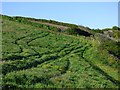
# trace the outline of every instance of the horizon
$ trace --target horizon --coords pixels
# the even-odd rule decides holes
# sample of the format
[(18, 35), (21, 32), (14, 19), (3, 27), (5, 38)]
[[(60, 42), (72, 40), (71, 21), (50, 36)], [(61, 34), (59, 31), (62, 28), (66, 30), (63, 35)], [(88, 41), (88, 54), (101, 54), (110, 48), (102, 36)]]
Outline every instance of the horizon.
[[(80, 25), (91, 28), (92, 29), (98, 29), (110, 28), (114, 26), (118, 26), (118, 3), (116, 2), (81, 2), (77, 3), (75, 2), (73, 3), (67, 2), (68, 3), (62, 2), (63, 3), (59, 2), (60, 3), (54, 2), (40, 2), (36, 3), (24, 2), (5, 2), (3, 3), (2, 4), (2, 13), (3, 15), (14, 16), (28, 17), (32, 18), (41, 19), (54, 20), (60, 22), (69, 23), (73, 24)], [(36, 12), (37, 10), (37, 14)], [(38, 12), (39, 11), (41, 12)]]
[[(40, 19), (51, 20), (53, 19), (51, 19), (39, 18), (29, 17), (25, 16), (27, 17), (21, 16), (13, 16), (7, 15), (5, 16), (14, 17), (20, 17), (29, 18)], [(60, 22), (63, 23), (73, 24), (74, 23), (64, 22), (56, 20), (52, 20), (54, 21)], [(103, 29), (108, 29), (114, 27), (112, 26), (110, 27), (102, 28)], [(95, 28), (92, 28), (88, 27), (88, 28), (93, 29), (95, 29)], [(119, 27), (120, 26), (114, 25), (115, 26)], [(97, 29), (101, 29), (100, 28), (96, 28)], [(77, 25), (79, 26), (78, 24), (74, 24)], [(88, 26), (83, 26), (85, 27), (86, 27)], [(84, 25), (80, 25), (81, 26), (82, 26)], [(2, 13), (1, 15), (3, 15)], [(5, 15), (5, 14), (4, 13), (4, 15)]]

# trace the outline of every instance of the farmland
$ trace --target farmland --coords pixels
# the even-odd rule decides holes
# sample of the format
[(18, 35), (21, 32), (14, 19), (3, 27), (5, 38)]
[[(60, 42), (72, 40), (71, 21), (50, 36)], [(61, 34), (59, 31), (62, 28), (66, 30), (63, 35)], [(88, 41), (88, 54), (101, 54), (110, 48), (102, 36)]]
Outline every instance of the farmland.
[[(2, 60), (0, 64), (2, 68), (2, 80), (1, 84), (4, 89), (11, 88), (66, 88), (118, 88), (120, 84), (120, 82), (118, 78), (118, 70), (119, 58), (117, 57), (118, 53), (116, 48), (118, 47), (116, 43), (118, 42), (108, 40), (110, 44), (112, 42), (116, 47), (109, 47), (109, 44), (106, 48), (104, 45), (107, 45), (99, 40), (102, 40), (97, 35), (92, 36), (76, 35), (71, 35), (65, 32), (66, 33), (61, 33), (59, 28), (51, 26), (48, 26), (44, 25), (39, 27), (40, 23), (34, 22), (33, 21), (32, 25), (30, 21), (24, 21), (23, 19), (23, 22), (3, 17), (2, 24)], [(109, 53), (108, 51), (109, 49), (113, 50), (114, 48), (114, 55)], [(105, 48), (101, 47), (102, 44), (105, 47)], [(71, 28), (66, 28), (69, 29)]]

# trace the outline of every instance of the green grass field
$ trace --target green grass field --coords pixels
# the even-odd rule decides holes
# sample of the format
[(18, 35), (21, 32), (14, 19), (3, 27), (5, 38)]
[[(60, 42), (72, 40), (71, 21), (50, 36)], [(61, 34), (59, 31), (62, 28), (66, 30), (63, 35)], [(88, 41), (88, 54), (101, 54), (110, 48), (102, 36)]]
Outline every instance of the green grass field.
[(3, 18), (2, 25), (2, 60), (0, 64), (2, 68), (2, 80), (1, 84), (3, 88), (7, 90), (9, 88), (15, 89), (16, 88), (119, 88), (120, 82), (118, 78), (118, 67), (119, 59), (116, 57), (108, 53), (107, 49), (101, 49), (100, 43), (101, 45), (101, 43), (97, 37), (92, 37), (78, 36), (70, 35), (52, 31), (42, 28), (37, 27), (33, 25), (21, 23), (6, 19)]

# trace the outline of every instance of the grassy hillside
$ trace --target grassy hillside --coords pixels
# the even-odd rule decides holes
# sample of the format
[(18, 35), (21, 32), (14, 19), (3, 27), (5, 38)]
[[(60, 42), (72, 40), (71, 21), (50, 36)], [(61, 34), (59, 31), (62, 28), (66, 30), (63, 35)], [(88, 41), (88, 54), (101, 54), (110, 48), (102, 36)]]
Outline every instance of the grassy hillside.
[[(118, 88), (120, 84), (120, 82), (118, 78), (119, 59), (117, 55), (120, 54), (117, 52), (119, 47), (118, 42), (112, 40), (106, 39), (99, 35), (91, 33), (93, 31), (87, 31), (82, 29), (75, 25), (71, 24), (61, 24), (61, 22), (57, 22), (57, 24), (52, 22), (45, 22), (50, 24), (54, 24), (54, 26), (52, 25), (45, 24), (44, 25), (45, 21), (44, 19), (44, 23), (39, 23), (38, 20), (34, 21), (27, 18), (16, 18), (5, 16), (4, 15), (1, 24), (2, 22), (2, 60), (0, 64), (2, 68), (2, 80), (1, 84), (4, 89), (6, 90), (9, 88), (13, 89), (18, 88)], [(65, 26), (66, 27), (64, 32), (61, 32), (61, 28), (55, 25)], [(111, 50), (114, 53), (110, 53)], [(110, 46), (112, 45), (116, 47), (114, 47)]]

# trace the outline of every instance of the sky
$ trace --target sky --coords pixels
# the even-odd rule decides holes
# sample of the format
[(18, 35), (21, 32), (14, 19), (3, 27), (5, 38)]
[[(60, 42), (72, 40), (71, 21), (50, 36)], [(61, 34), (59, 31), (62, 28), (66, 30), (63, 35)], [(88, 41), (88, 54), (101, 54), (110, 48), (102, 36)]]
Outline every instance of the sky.
[(63, 22), (72, 23), (74, 24), (86, 26), (91, 28), (98, 29), (99, 27), (99, 29), (111, 27), (116, 25), (117, 27), (118, 25), (118, 3), (116, 2), (3, 2), (2, 5), (2, 14), (12, 16), (22, 16), (36, 18), (44, 19), (48, 19), (55, 20)]

